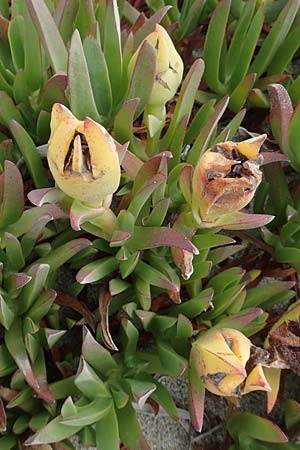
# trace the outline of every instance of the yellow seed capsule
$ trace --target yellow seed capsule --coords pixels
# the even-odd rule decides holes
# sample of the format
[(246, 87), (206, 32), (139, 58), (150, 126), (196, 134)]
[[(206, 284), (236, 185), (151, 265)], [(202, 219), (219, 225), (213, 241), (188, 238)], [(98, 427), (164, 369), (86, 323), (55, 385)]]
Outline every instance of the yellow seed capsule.
[[(163, 105), (171, 99), (175, 94), (181, 82), (183, 73), (183, 62), (170, 37), (166, 30), (161, 26), (157, 24), (155, 30), (146, 37), (145, 40), (151, 43), (156, 50), (157, 57), (156, 62), (156, 79), (149, 99), (148, 104), (154, 106), (158, 106)], [(140, 46), (131, 58), (128, 68), (128, 77), (131, 78), (138, 55), (142, 44)]]
[(247, 376), (245, 366), (250, 356), (250, 350), (251, 344), (250, 340), (237, 330), (224, 328), (208, 331), (202, 334), (193, 344), (191, 353), (191, 357), (199, 375), (203, 382), (207, 390), (217, 395), (226, 396), (236, 396), (240, 395), (243, 384)]
[(193, 177), (193, 203), (195, 210), (195, 214), (200, 216), (202, 221), (209, 222), (213, 222), (225, 214), (239, 211), (243, 208), (251, 201), (262, 178), (262, 173), (259, 169), (260, 160), (259, 155), (260, 148), (266, 137), (266, 134), (237, 143), (230, 141), (218, 144), (205, 152), (196, 165)]
[(58, 186), (64, 193), (73, 198), (95, 207), (101, 206), (107, 197), (112, 195), (118, 188), (120, 180), (120, 165), (114, 141), (105, 128), (88, 117), (81, 121), (77, 120), (73, 114), (63, 105), (57, 103), (53, 105), (51, 120), (51, 134), (48, 149), (48, 165)]

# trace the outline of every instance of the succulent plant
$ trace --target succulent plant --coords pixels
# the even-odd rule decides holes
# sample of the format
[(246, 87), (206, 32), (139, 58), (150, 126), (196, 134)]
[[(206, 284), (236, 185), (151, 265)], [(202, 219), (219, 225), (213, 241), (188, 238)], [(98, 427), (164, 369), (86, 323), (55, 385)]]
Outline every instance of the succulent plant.
[[(69, 437), (78, 435), (82, 444), (105, 450), (118, 450), (121, 444), (130, 450), (150, 449), (135, 414), (147, 401), (156, 412), (162, 407), (171, 417), (178, 418), (176, 404), (156, 375), (188, 376), (192, 422), (198, 431), (202, 428), (205, 389), (230, 401), (255, 390), (267, 390), (269, 412), (276, 402), (282, 367), (300, 373), (297, 361), (299, 318), (299, 299), (287, 310), (283, 310), (297, 294), (296, 272), (299, 268), (299, 200), (285, 177), (284, 168), (289, 158), (292, 170), (298, 171), (296, 112), (283, 85), (290, 78), (288, 66), (299, 44), (299, 0), (261, 2), (237, 0), (172, 2), (172, 8), (163, 2), (148, 1), (142, 14), (129, 2), (81, 0), (13, 0), (0, 0), (0, 434), (0, 447), (7, 450), (27, 447), (38, 450), (73, 450)], [(230, 416), (227, 428), (234, 442), (231, 448), (296, 448), (274, 423), (244, 412)], [(243, 141), (238, 132), (246, 113), (245, 104), (268, 107), (268, 100), (264, 93), (269, 83), (272, 132), (284, 154), (266, 151), (271, 142), (261, 130)], [(261, 250), (268, 251), (267, 261), (293, 276), (288, 281), (267, 279), (257, 256)], [(203, 60), (190, 57), (185, 68), (185, 49), (198, 33), (204, 44)], [(297, 404), (287, 404), (287, 428), (297, 421)], [(251, 336), (261, 332), (267, 335), (263, 349), (252, 345)], [(60, 281), (62, 265), (70, 273), (67, 285)], [(298, 80), (288, 86), (295, 103)], [(283, 309), (281, 317), (274, 320), (274, 307)], [(91, 299), (88, 292), (93, 289), (97, 295)]]
[(249, 413), (238, 413), (230, 416), (230, 417), (227, 423), (227, 428), (235, 443), (230, 448), (230, 450), (246, 449), (253, 448), (261, 450), (266, 449), (278, 449), (295, 450), (299, 448), (298, 444), (289, 443), (287, 437), (278, 426), (269, 420)]
[[(227, 50), (226, 36), (231, 4), (231, 0), (222, 0), (216, 8), (211, 18), (205, 41), (203, 52), (203, 58), (205, 62), (205, 71), (204, 78), (211, 92), (199, 92), (198, 100), (205, 101), (209, 98), (215, 97), (219, 98), (227, 94), (230, 96), (229, 108), (237, 113), (243, 106), (247, 100), (255, 106), (268, 107), (268, 101), (263, 92), (270, 82), (282, 82), (290, 77), (283, 72), (299, 45), (299, 33), (295, 25), (295, 33), (293, 27), (293, 23), (300, 4), (292, 0), (288, 2), (272, 25), (271, 31), (264, 40), (263, 44), (255, 56), (255, 52), (264, 22), (264, 10), (263, 6), (256, 7), (256, 0), (244, 2), (237, 22), (233, 24), (230, 44)], [(266, 71), (267, 76), (261, 78)]]

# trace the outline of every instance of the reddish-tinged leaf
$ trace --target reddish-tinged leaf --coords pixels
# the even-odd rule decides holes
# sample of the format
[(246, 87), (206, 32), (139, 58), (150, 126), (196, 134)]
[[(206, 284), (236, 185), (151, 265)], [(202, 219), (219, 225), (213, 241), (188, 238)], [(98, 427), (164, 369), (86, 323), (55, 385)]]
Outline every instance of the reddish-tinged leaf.
[(84, 284), (90, 283), (101, 280), (113, 272), (117, 269), (119, 264), (115, 257), (105, 257), (89, 263), (80, 269), (76, 276), (76, 279), (79, 283)]
[(255, 307), (253, 308), (249, 308), (238, 313), (234, 314), (230, 314), (230, 316), (225, 318), (218, 321), (214, 328), (231, 328), (236, 329), (242, 331), (244, 327), (254, 320), (260, 315), (264, 312), (261, 308)]
[(22, 325), (21, 319), (16, 319), (14, 323), (11, 327), (5, 334), (5, 343), (11, 355), (15, 361), (27, 382), (32, 388), (36, 393), (38, 397), (42, 399), (48, 403), (53, 403), (54, 399), (46, 386), (40, 386), (32, 369), (26, 350), (23, 338)]
[(8, 29), (10, 22), (6, 18), (2, 16), (2, 10), (0, 13), (0, 37), (2, 41), (7, 41), (8, 39)]
[(278, 84), (270, 84), (268, 89), (271, 105), (270, 119), (270, 123), (273, 134), (281, 147), (281, 148), (286, 154), (288, 151), (288, 132), (291, 119), (293, 115), (293, 106), (287, 91), (282, 85)]
[(99, 216), (105, 212), (106, 208), (104, 207), (96, 208), (92, 208), (83, 204), (82, 202), (75, 200), (74, 200), (71, 207), (70, 212), (70, 218), (71, 226), (73, 230), (78, 231), (81, 229), (80, 227), (82, 223), (86, 222), (87, 220), (95, 218)]
[(42, 290), (45, 284), (50, 268), (48, 264), (43, 264), (35, 264), (31, 266), (27, 272), (30, 277), (32, 278), (30, 282), (23, 289), (16, 303), (16, 306), (19, 314), (26, 312), (36, 299)]
[(181, 171), (179, 175), (179, 185), (186, 202), (190, 205), (192, 204), (192, 185), (193, 167), (190, 165), (186, 165)]
[(250, 93), (248, 97), (248, 101), (250, 105), (256, 108), (260, 108), (269, 109), (270, 105), (268, 97), (264, 92), (257, 88), (253, 88)]
[(109, 328), (109, 305), (112, 299), (112, 298), (108, 290), (104, 286), (100, 289), (98, 301), (101, 320), (100, 322), (103, 340), (106, 345), (110, 350), (114, 351), (118, 351), (118, 347), (115, 344), (110, 333)]
[(6, 289), (10, 290), (19, 289), (23, 287), (31, 281), (32, 277), (24, 273), (14, 273), (10, 275), (9, 275), (5, 281), (5, 285)]
[(278, 83), (278, 84), (288, 80), (292, 78), (291, 77), (289, 74), (279, 74), (277, 75), (273, 75), (262, 78), (261, 78), (257, 81), (255, 85), (258, 89), (263, 91), (266, 90), (271, 84), (271, 86)]
[(134, 251), (141, 250), (163, 246), (171, 247), (180, 248), (189, 252), (196, 255), (200, 253), (198, 250), (191, 242), (191, 241), (184, 236), (178, 231), (172, 228), (164, 227), (143, 227), (135, 226), (133, 235), (131, 240), (126, 242), (127, 247)]
[(18, 237), (30, 231), (34, 226), (39, 219), (47, 214), (51, 216), (54, 219), (65, 219), (69, 217), (63, 209), (58, 206), (53, 204), (52, 205), (44, 205), (41, 207), (32, 208), (25, 211), (17, 222), (7, 227), (6, 231)]
[(264, 367), (264, 374), (268, 382), (271, 387), (271, 391), (267, 393), (267, 409), (268, 415), (272, 410), (275, 405), (278, 396), (280, 385), (281, 369), (277, 368), (268, 367)]
[(196, 365), (194, 358), (198, 358), (196, 353), (193, 357), (193, 347), (192, 349), (190, 358), (189, 373), (189, 396), (190, 410), (193, 427), (194, 427), (196, 431), (201, 432), (203, 424), (204, 409), (205, 393), (205, 387), (199, 376), (197, 372)]
[(61, 305), (66, 306), (72, 309), (82, 315), (82, 316), (94, 332), (96, 328), (96, 322), (94, 316), (91, 312), (86, 305), (70, 295), (64, 292), (60, 291), (58, 291), (57, 296), (55, 300), (55, 303), (57, 303)]
[(260, 214), (250, 214), (239, 212), (235, 212), (237, 213), (232, 213), (223, 215), (219, 219), (214, 222), (203, 222), (200, 226), (200, 228), (222, 228), (232, 230), (242, 230), (246, 229), (259, 228), (267, 224), (273, 220), (275, 216)]
[(63, 200), (65, 196), (63, 192), (58, 189), (54, 188), (44, 188), (40, 189), (37, 189), (29, 192), (27, 195), (28, 198), (31, 202), (33, 204), (40, 207), (44, 204), (47, 203), (57, 203)]
[(2, 202), (0, 208), (0, 228), (6, 228), (10, 224), (15, 222), (19, 219), (23, 212), (24, 207), (24, 203), (23, 184), (22, 177), (17, 167), (10, 161), (6, 160), (4, 164), (4, 172), (0, 176), (0, 192), (2, 192)]
[(286, 436), (279, 427), (269, 420), (249, 413), (242, 413), (231, 416), (228, 421), (228, 430), (230, 434), (234, 437), (239, 436), (241, 430), (246, 435), (254, 439), (260, 440), (264, 442), (280, 443), (284, 443), (288, 441)]
[(130, 177), (134, 179), (141, 168), (143, 164), (143, 162), (136, 156), (128, 150), (128, 143), (123, 145), (121, 145), (116, 142), (116, 148), (118, 152), (120, 163), (125, 171), (129, 176)]
[(62, 265), (81, 250), (91, 245), (91, 241), (87, 239), (83, 238), (77, 238), (79, 239), (74, 239), (52, 250), (50, 254), (43, 258), (38, 259), (35, 264), (49, 264), (50, 268), (50, 271), (54, 272)]
[(67, 86), (67, 75), (64, 73), (58, 73), (54, 75), (49, 79), (48, 79), (45, 85), (41, 94), (41, 101), (40, 99), (41, 109), (50, 112), (54, 103), (58, 103), (65, 104), (66, 100), (65, 93)]
[(160, 23), (163, 18), (169, 10), (171, 7), (170, 5), (166, 5), (154, 13), (150, 18), (146, 20), (142, 26), (134, 33), (134, 50), (136, 50), (140, 44), (149, 34), (155, 30), (155, 28), (156, 24)]
[(263, 159), (262, 165), (270, 164), (271, 163), (281, 161), (288, 161), (288, 157), (285, 155), (279, 152), (265, 152), (260, 155), (264, 158)]

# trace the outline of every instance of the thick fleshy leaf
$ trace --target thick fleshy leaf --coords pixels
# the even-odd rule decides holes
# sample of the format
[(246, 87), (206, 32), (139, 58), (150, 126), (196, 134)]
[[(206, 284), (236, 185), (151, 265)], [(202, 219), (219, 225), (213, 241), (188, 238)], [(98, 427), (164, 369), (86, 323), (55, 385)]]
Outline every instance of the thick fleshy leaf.
[(58, 206), (53, 204), (54, 205), (45, 205), (41, 207), (27, 209), (22, 215), (21, 218), (7, 227), (7, 232), (13, 234), (17, 237), (19, 237), (28, 232), (29, 232), (39, 219), (47, 214), (51, 215), (52, 219), (60, 219), (64, 218), (65, 219), (69, 217), (63, 209)]
[(103, 17), (99, 14), (102, 8), (98, 8), (98, 21), (100, 28), (100, 34), (102, 43), (102, 47), (104, 52), (112, 88), (113, 100), (116, 104), (121, 95), (122, 67), (121, 36), (120, 21), (118, 5), (116, 0), (111, 0), (110, 2), (106, 2)]
[(249, 308), (235, 314), (231, 314), (227, 317), (223, 318), (216, 323), (215, 327), (220, 328), (231, 328), (243, 331), (244, 327), (250, 323), (263, 313), (263, 309), (256, 307), (254, 308)]
[(110, 398), (110, 393), (108, 389), (105, 384), (88, 363), (81, 357), (76, 376), (75, 380), (75, 384), (80, 391), (84, 394), (84, 396), (91, 400), (99, 397), (104, 398)]
[(23, 288), (21, 293), (17, 301), (16, 305), (18, 313), (21, 314), (25, 312), (32, 306), (34, 302), (40, 294), (46, 282), (50, 267), (48, 264), (36, 264), (31, 266), (27, 273), (31, 277), (31, 281)]
[(224, 87), (220, 81), (219, 76), (221, 61), (221, 56), (225, 35), (226, 26), (230, 8), (230, 0), (222, 0), (219, 4), (212, 15), (206, 36), (203, 55), (205, 63), (205, 69), (204, 78), (209, 87), (215, 92), (221, 95), (225, 93)]
[(170, 345), (165, 342), (161, 340), (157, 340), (157, 347), (160, 361), (162, 365), (163, 369), (167, 375), (177, 377), (181, 376), (185, 371), (187, 367), (187, 362), (184, 358), (174, 351), (174, 350)]
[(36, 187), (40, 188), (49, 186), (47, 175), (42, 163), (40, 156), (37, 151), (36, 147), (33, 141), (25, 129), (17, 122), (17, 121), (13, 120), (9, 122), (9, 126), (13, 136), (16, 141), (19, 148), (23, 156), (29, 171)]
[(245, 301), (244, 307), (246, 308), (250, 307), (254, 307), (262, 305), (269, 300), (274, 296), (278, 294), (284, 294), (285, 291), (290, 289), (294, 286), (294, 282), (273, 281), (267, 284), (261, 285), (251, 289), (247, 291), (247, 295)]
[(228, 430), (231, 435), (235, 438), (239, 435), (241, 429), (243, 433), (252, 438), (260, 440), (264, 442), (277, 443), (283, 443), (288, 441), (286, 436), (279, 427), (269, 420), (249, 413), (239, 413), (241, 414), (232, 415), (229, 419), (227, 423)]
[(134, 409), (129, 402), (125, 407), (116, 410), (117, 415), (118, 419), (120, 438), (124, 445), (130, 450), (151, 450), (143, 435), (138, 421)]
[(244, 105), (255, 82), (256, 78), (256, 74), (252, 73), (245, 76), (236, 87), (230, 96), (230, 100), (228, 105), (229, 109), (237, 113), (239, 112)]
[(198, 250), (189, 240), (176, 230), (171, 228), (163, 227), (141, 227), (135, 226), (133, 235), (131, 239), (126, 244), (130, 249), (134, 251), (141, 250), (163, 246), (181, 248), (194, 254), (198, 254)]
[(0, 91), (0, 115), (1, 123), (7, 127), (8, 129), (9, 127), (9, 123), (13, 120), (17, 121), (20, 125), (25, 126), (23, 118), (19, 111), (10, 97), (6, 92), (2, 91)]
[(151, 92), (154, 84), (155, 79), (156, 65), (156, 51), (152, 44), (147, 41), (144, 41), (141, 47), (134, 67), (129, 86), (127, 97), (127, 101), (134, 99), (139, 98), (139, 102), (136, 108), (134, 118), (138, 117), (144, 109), (150, 97)]
[(83, 249), (91, 245), (91, 243), (88, 239), (82, 238), (77, 238), (79, 239), (74, 239), (65, 244), (62, 245), (52, 250), (51, 254), (46, 256), (45, 258), (41, 258), (36, 261), (36, 264), (48, 264), (52, 273), (54, 272), (67, 261)]
[(281, 369), (277, 368), (268, 367), (264, 367), (264, 373), (266, 378), (268, 382), (271, 387), (271, 391), (267, 393), (267, 409), (268, 415), (272, 410), (275, 405), (278, 395), (280, 387)]
[(193, 318), (198, 316), (203, 312), (208, 310), (212, 304), (213, 293), (213, 289), (209, 288), (202, 291), (196, 296), (186, 301), (179, 305), (173, 306), (168, 310), (170, 314), (175, 315), (183, 314), (185, 316), (189, 318)]
[(83, 43), (83, 47), (89, 73), (92, 88), (97, 109), (102, 116), (109, 116), (112, 106), (112, 93), (108, 70), (103, 52), (98, 41), (91, 36), (87, 36)]
[(79, 0), (67, 1), (69, 0), (60, 0), (56, 3), (56, 7), (53, 14), (53, 17), (58, 28), (61, 36), (66, 44), (68, 43), (71, 37), (73, 31), (74, 25), (75, 20), (78, 9), (79, 4)]
[(258, 78), (264, 73), (268, 65), (272, 60), (281, 44), (283, 43), (292, 25), (300, 4), (299, 0), (289, 0), (284, 8), (279, 15), (276, 21), (272, 25), (271, 31), (269, 32), (253, 62), (249, 70), (252, 73), (256, 73)]
[(104, 417), (97, 421), (96, 426), (96, 445), (99, 450), (119, 450), (119, 429), (117, 417), (114, 405), (112, 405), (110, 410)]
[(271, 103), (270, 122), (272, 132), (280, 146), (282, 150), (286, 153), (288, 153), (288, 132), (290, 123), (293, 113), (293, 108), (292, 103), (288, 94), (286, 90), (282, 85), (278, 84), (269, 84), (268, 91)]
[(81, 425), (72, 426), (70, 425), (65, 425), (61, 423), (62, 416), (58, 416), (50, 422), (44, 427), (40, 430), (34, 435), (25, 441), (26, 445), (38, 445), (62, 441), (64, 439), (72, 436), (78, 432), (82, 427)]
[(24, 201), (23, 184), (22, 177), (17, 167), (11, 162), (6, 160), (4, 166), (4, 172), (0, 176), (0, 190), (2, 193), (2, 202), (0, 206), (0, 228), (4, 228), (8, 225), (13, 223), (17, 221), (21, 216), (23, 212), (24, 206)]
[[(90, 80), (87, 63), (86, 61), (82, 44), (78, 30), (75, 30), (72, 37), (69, 51), (68, 70), (68, 80), (71, 110), (77, 118), (83, 120), (87, 115), (97, 122), (101, 122), (101, 118), (97, 109)], [(79, 72), (81, 76), (78, 76)]]
[(205, 391), (205, 387), (199, 376), (196, 366), (192, 350), (190, 359), (189, 368), (189, 399), (191, 414), (192, 424), (196, 431), (201, 432), (203, 424), (204, 411)]
[(67, 86), (67, 75), (64, 73), (57, 73), (47, 80), (41, 94), (41, 109), (50, 112), (54, 103), (58, 103), (65, 104), (66, 100), (65, 93)]
[(47, 386), (40, 386), (40, 385), (32, 369), (26, 350), (24, 343), (23, 336), (22, 327), (22, 323), (20, 319), (16, 319), (10, 329), (6, 332), (5, 337), (5, 342), (8, 349), (11, 355), (15, 361), (27, 382), (33, 389), (36, 393), (38, 397), (49, 403), (53, 403), (53, 399), (51, 394), (47, 388)]
[(171, 291), (175, 291), (179, 292), (180, 283), (178, 278), (178, 283), (174, 283), (163, 273), (142, 261), (138, 261), (136, 266), (135, 271), (140, 278), (151, 284)]
[(87, 405), (83, 406), (77, 406), (76, 411), (73, 416), (69, 416), (60, 420), (61, 425), (66, 425), (71, 427), (78, 426), (82, 427), (85, 426), (90, 425), (97, 422), (108, 413), (110, 409), (112, 404), (112, 400), (108, 398), (98, 398)]
[(83, 335), (82, 354), (85, 360), (101, 374), (107, 377), (109, 372), (117, 369), (118, 367), (110, 352), (106, 349), (93, 338), (91, 334), (85, 326), (83, 329)]
[(183, 82), (173, 115), (169, 126), (167, 132), (162, 140), (160, 148), (163, 149), (169, 149), (169, 146), (175, 132), (179, 124), (185, 116), (189, 117), (191, 113), (197, 91), (199, 85), (204, 71), (204, 63), (202, 59), (197, 59), (193, 64), (185, 78)]
[(80, 201), (75, 199), (72, 203), (72, 205), (70, 211), (70, 220), (72, 229), (79, 232), (81, 224), (89, 220), (90, 219), (95, 218), (104, 213), (106, 208), (104, 207), (96, 208), (92, 208), (88, 206), (87, 206)]
[(56, 298), (56, 291), (52, 290), (47, 290), (49, 291), (44, 291), (34, 303), (28, 312), (28, 317), (30, 317), (35, 323), (39, 323), (39, 322), (49, 311)]
[(273, 220), (274, 216), (262, 214), (248, 214), (240, 212), (230, 213), (224, 215), (219, 219), (214, 222), (204, 222), (201, 224), (201, 228), (222, 228), (232, 230), (242, 230), (246, 229), (259, 228), (267, 224)]
[(0, 322), (3, 327), (8, 330), (11, 326), (13, 322), (15, 316), (13, 312), (9, 307), (5, 301), (1, 294), (0, 295)]
[(134, 50), (136, 50), (140, 44), (149, 34), (155, 30), (156, 24), (160, 23), (161, 21), (169, 10), (170, 10), (171, 6), (170, 5), (166, 5), (157, 11), (147, 20), (145, 22), (134, 34)]
[(188, 154), (187, 158), (187, 162), (188, 162), (194, 165), (196, 164), (202, 154), (208, 149), (209, 141), (213, 133), (217, 126), (219, 121), (227, 107), (229, 101), (229, 97), (224, 97), (216, 106), (214, 112), (204, 126), (200, 131), (191, 149)]
[(82, 284), (91, 283), (102, 279), (113, 272), (117, 269), (119, 264), (117, 260), (113, 257), (105, 257), (98, 260), (92, 262), (86, 265), (77, 273), (76, 278), (78, 282)]
[(61, 72), (67, 72), (67, 52), (64, 43), (53, 18), (44, 1), (42, 0), (38, 3), (33, 0), (26, 0), (26, 4), (31, 15), (33, 21), (39, 32), (39, 34), (42, 38), (44, 45), (48, 52), (53, 68), (56, 73)]

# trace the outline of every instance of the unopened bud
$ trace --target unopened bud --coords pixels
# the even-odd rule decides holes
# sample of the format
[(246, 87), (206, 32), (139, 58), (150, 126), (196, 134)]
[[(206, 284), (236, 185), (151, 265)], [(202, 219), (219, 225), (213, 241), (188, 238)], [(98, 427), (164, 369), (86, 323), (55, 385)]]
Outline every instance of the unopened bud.
[(51, 133), (48, 150), (48, 159), (49, 167), (58, 186), (64, 193), (73, 198), (79, 200), (92, 206), (101, 206), (107, 197), (112, 195), (118, 189), (120, 178), (120, 168), (119, 161), (114, 141), (105, 128), (88, 117), (81, 121), (77, 120), (73, 114), (63, 105), (57, 103), (53, 105), (51, 120)]

